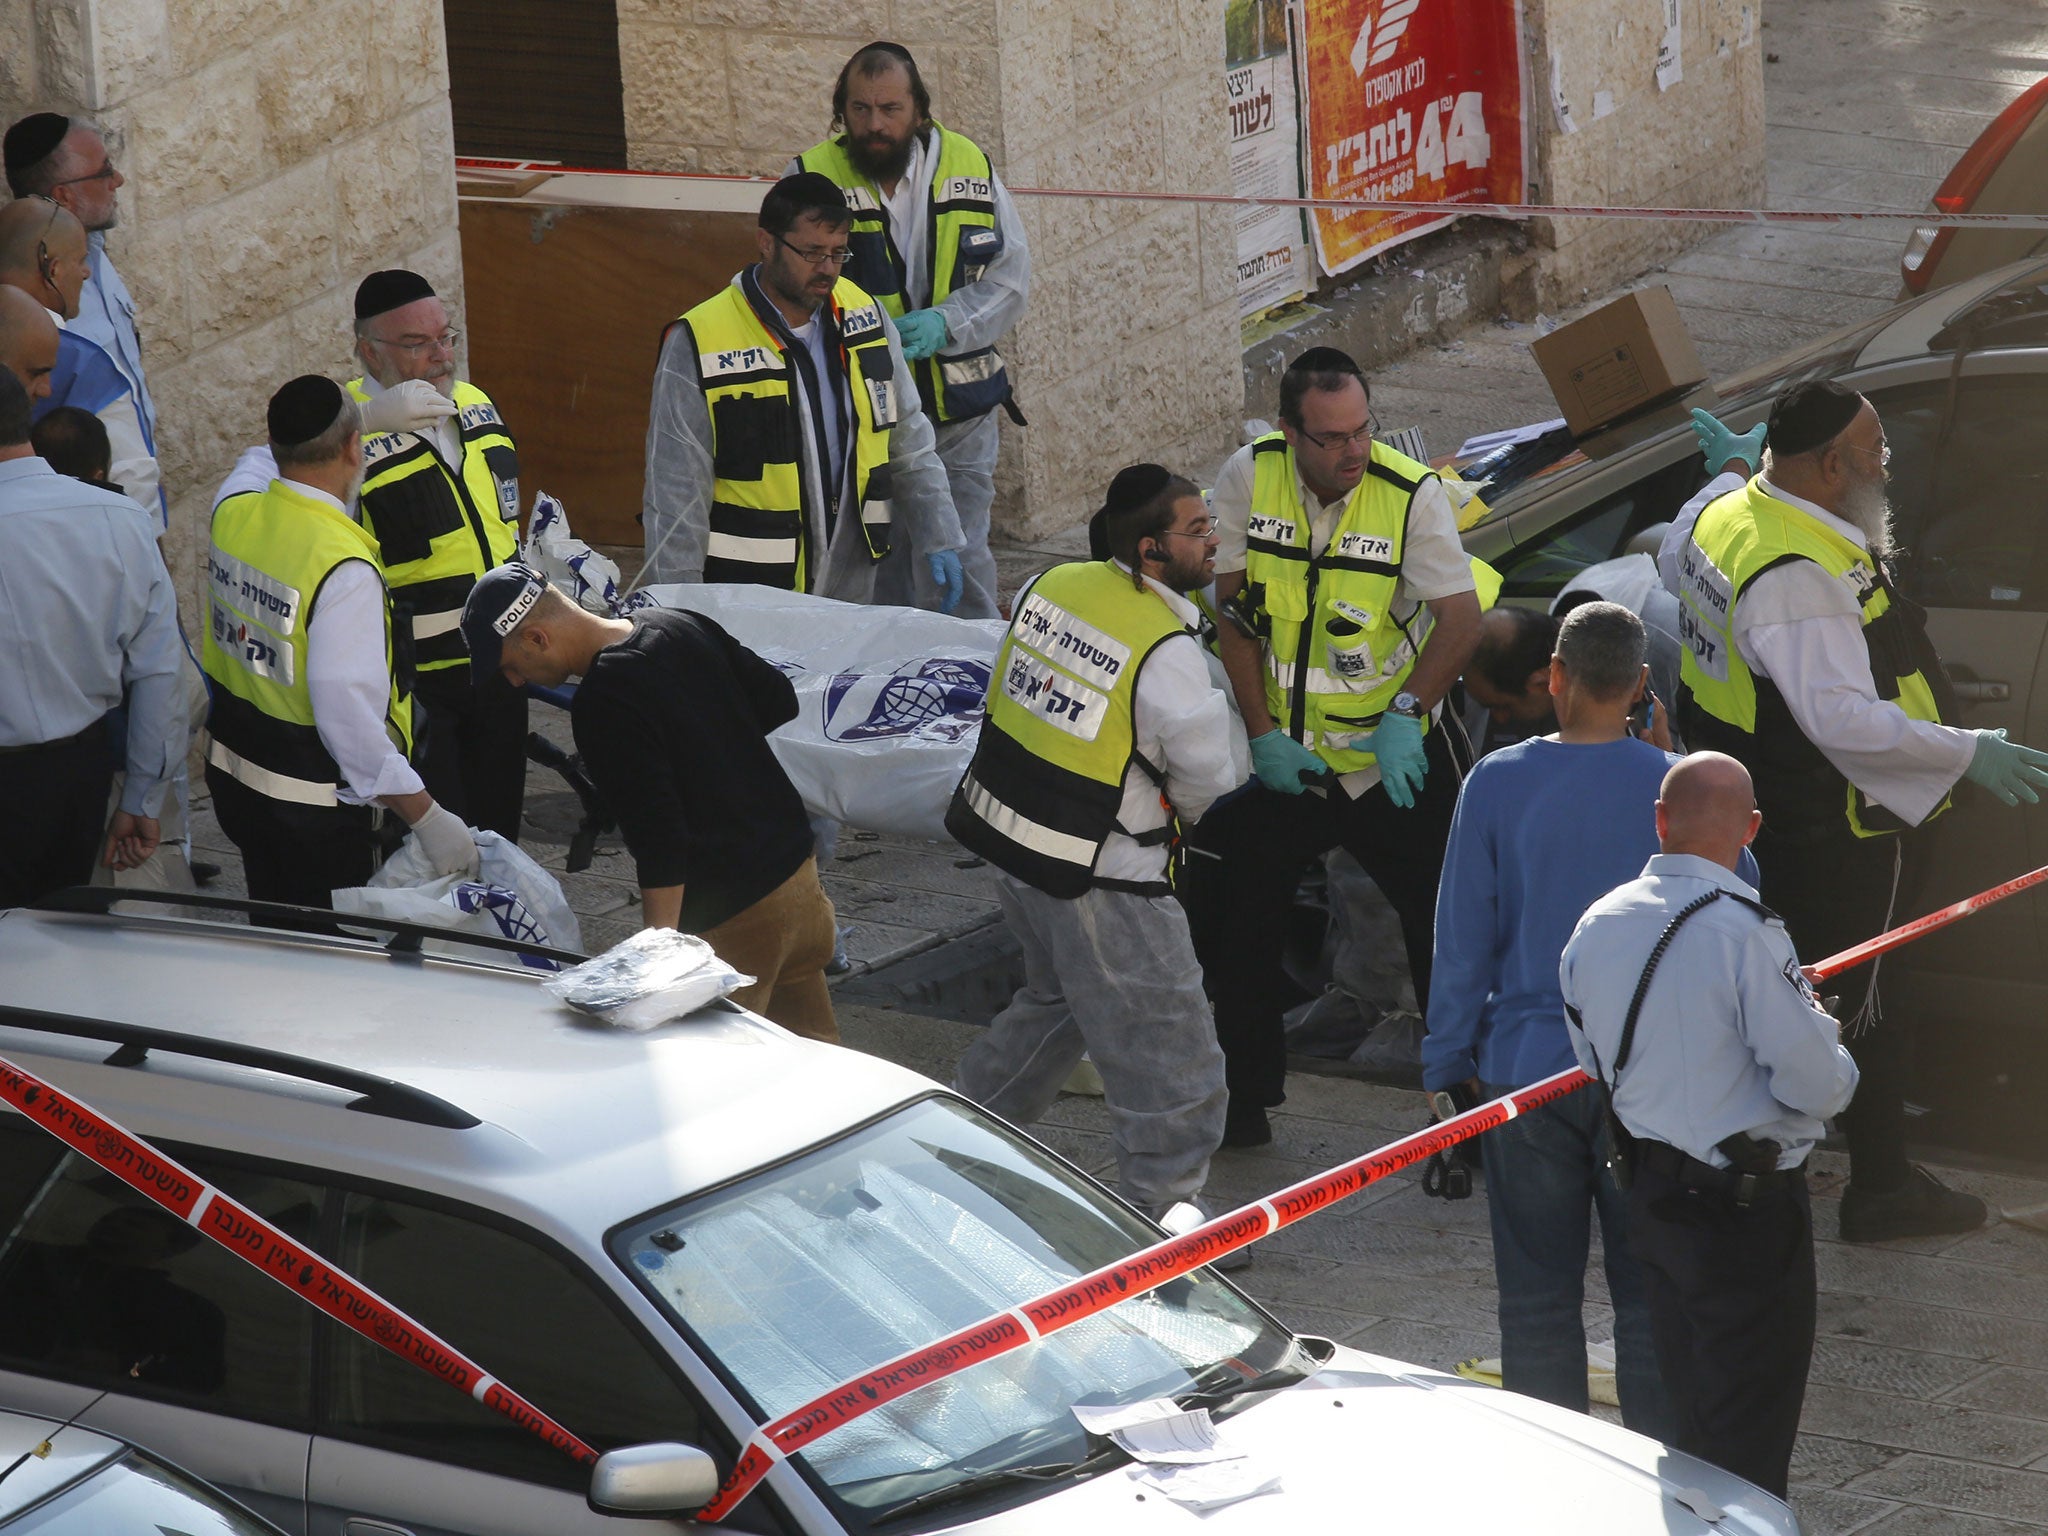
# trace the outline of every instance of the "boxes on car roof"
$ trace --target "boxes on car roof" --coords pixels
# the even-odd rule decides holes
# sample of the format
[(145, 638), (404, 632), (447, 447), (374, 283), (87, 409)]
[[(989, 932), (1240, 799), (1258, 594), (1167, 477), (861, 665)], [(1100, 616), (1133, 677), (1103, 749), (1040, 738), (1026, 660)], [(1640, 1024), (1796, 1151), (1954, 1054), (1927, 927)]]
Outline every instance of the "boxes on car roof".
[(1532, 351), (1574, 436), (1582, 436), (1701, 382), (1707, 376), (1668, 288), (1660, 285), (1632, 292), (1531, 343)]

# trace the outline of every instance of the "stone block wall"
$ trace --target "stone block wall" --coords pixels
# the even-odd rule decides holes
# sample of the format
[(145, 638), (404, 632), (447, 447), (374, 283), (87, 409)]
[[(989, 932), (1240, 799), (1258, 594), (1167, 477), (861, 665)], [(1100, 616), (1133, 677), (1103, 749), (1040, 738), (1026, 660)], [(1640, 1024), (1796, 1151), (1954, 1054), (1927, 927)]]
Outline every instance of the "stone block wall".
[(430, 277), (460, 322), (461, 272), (444, 38), (439, 0), (0, 0), (0, 36), (32, 39), (33, 47), (0, 49), (0, 116), (41, 109), (89, 113), (104, 125), (115, 160), (127, 179), (108, 249), (136, 299), (145, 366), (159, 417), (158, 448), (172, 507), (168, 552), (189, 629), (212, 493), (242, 447), (263, 439), (263, 403), (280, 382), (301, 372), (349, 372), (353, 287), (370, 269), (408, 265)]
[[(619, 0), (620, 43), (630, 164), (637, 168), (772, 175), (829, 129), (831, 84), (850, 53), (882, 36), (912, 49), (933, 95), (935, 117), (982, 143), (1009, 185), (1228, 191), (1221, 9), (1207, 0), (855, 0), (830, 8), (786, 0), (708, 0), (683, 10), (659, 0)], [(1005, 347), (1029, 429), (1005, 424), (995, 517), (998, 531), (1030, 539), (1073, 525), (1093, 510), (1115, 469), (1145, 458), (1205, 476), (1234, 442), (1241, 402), (1240, 357), (1234, 299), (1235, 233), (1229, 213), (1171, 205), (1020, 197), (1033, 263), (1033, 292), (1026, 319)]]
[[(1683, 80), (1660, 91), (1654, 72), (1664, 21), (1658, 0), (1524, 0), (1532, 202), (1673, 207), (1760, 207), (1767, 199), (1761, 0), (1679, 0)], [(1539, 219), (1532, 223), (1538, 307), (1550, 311), (1603, 292), (1712, 234), (1717, 226), (1705, 224)], [(1561, 61), (1560, 80), (1577, 132), (1563, 133), (1551, 108), (1552, 59)], [(1612, 106), (1596, 118), (1602, 95)]]

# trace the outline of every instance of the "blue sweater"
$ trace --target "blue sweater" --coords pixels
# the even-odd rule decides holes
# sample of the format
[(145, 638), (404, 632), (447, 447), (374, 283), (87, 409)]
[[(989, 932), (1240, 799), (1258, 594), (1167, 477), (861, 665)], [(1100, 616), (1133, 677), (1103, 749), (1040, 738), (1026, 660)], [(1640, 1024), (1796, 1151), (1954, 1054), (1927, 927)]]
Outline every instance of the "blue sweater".
[[(1559, 978), (1560, 955), (1586, 908), (1609, 891), (1638, 877), (1659, 850), (1653, 811), (1662, 779), (1676, 758), (1632, 737), (1596, 745), (1572, 745), (1537, 737), (1494, 752), (1480, 761), (1463, 787), (1454, 818), (1438, 898), (1433, 969), (1423, 1053), (1424, 1084), (1431, 1091), (1476, 1076), (1486, 1083), (1518, 1087), (1577, 1064), (1566, 1032)], [(1755, 866), (1745, 851), (1743, 878), (1755, 884)]]

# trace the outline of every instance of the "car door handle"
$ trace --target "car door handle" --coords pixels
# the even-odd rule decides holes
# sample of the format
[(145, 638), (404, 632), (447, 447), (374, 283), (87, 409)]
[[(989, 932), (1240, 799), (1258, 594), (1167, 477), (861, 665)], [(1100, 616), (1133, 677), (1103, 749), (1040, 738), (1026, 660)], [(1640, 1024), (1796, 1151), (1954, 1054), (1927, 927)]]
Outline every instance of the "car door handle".
[(412, 1532), (406, 1528), (384, 1521), (361, 1517), (347, 1517), (342, 1524), (343, 1536), (413, 1536)]
[(2001, 680), (1956, 679), (1951, 682), (1957, 699), (1964, 703), (2008, 702), (2011, 697), (2011, 687), (2008, 682)]

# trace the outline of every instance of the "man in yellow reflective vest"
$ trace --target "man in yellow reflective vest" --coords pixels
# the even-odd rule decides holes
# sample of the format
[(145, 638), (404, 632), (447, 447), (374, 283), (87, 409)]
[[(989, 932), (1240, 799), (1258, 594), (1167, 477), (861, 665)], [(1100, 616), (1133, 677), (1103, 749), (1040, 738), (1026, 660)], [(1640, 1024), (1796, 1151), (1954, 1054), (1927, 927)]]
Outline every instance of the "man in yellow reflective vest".
[(858, 602), (876, 601), (876, 571), (896, 540), (907, 536), (926, 564), (941, 611), (953, 612), (963, 596), (960, 524), (894, 324), (879, 302), (839, 274), (851, 259), (851, 216), (841, 190), (822, 174), (803, 173), (781, 180), (763, 200), (756, 237), (760, 261), (669, 327), (661, 347), (651, 406), (642, 515), (646, 556), (640, 583), (749, 582)]
[[(808, 149), (787, 168), (820, 172), (844, 189), (853, 217), (847, 278), (878, 299), (896, 322), (936, 439), (962, 529), (965, 593), (956, 611), (965, 618), (996, 617), (996, 568), (987, 544), (998, 446), (998, 406), (1022, 426), (998, 344), (1022, 317), (1029, 290), (1030, 256), (1016, 208), (985, 152), (971, 140), (931, 119), (931, 95), (910, 51), (892, 42), (874, 42), (855, 53), (841, 72), (832, 95), (835, 136)], [(934, 606), (934, 594), (913, 548), (901, 540), (878, 572), (878, 602)]]
[(408, 823), (437, 874), (476, 874), (478, 847), (462, 819), (435, 801), (408, 760), (413, 743), (412, 703), (402, 627), (396, 632), (375, 542), (350, 513), (364, 470), (359, 408), (333, 381), (308, 374), (281, 387), (269, 402), (266, 423), (277, 475), (264, 489), (230, 495), (214, 509), (206, 574), (208, 617), (201, 660), (211, 694), (206, 779), (221, 826), (242, 854), (251, 898), (327, 908), (333, 889), (363, 885), (376, 867), (374, 820), (379, 805), (395, 811)]
[[(1675, 521), (1660, 561), (1680, 600), (1684, 646), (1678, 724), (1689, 747), (1725, 752), (1749, 769), (1763, 821), (1754, 846), (1763, 902), (1783, 918), (1801, 955), (1816, 961), (1875, 935), (1896, 920), (1904, 837), (1947, 810), (1956, 783), (1966, 776), (2009, 805), (2035, 801), (2048, 780), (2048, 755), (2008, 742), (2003, 731), (1955, 729), (1953, 696), (1917, 609), (1894, 587), (1885, 563), (1891, 547), (1884, 428), (1871, 403), (1844, 385), (1826, 381), (1796, 386), (1775, 402), (1760, 456), (1752, 436), (1736, 437), (1707, 416), (1696, 424), (1713, 466), (1761, 456), (1761, 474), (1722, 476)], [(1875, 965), (1848, 972), (1838, 982), (1843, 1034), (1862, 1075), (1845, 1120), (1852, 1168), (1839, 1213), (1843, 1240), (1865, 1242), (1972, 1230), (1986, 1217), (1982, 1201), (1945, 1187), (1906, 1157), (1904, 1099), (1909, 1058), (1902, 1022), (1882, 1016)]]
[(1009, 633), (995, 658), (986, 722), (947, 817), (949, 832), (997, 868), (997, 895), (1023, 950), (1026, 983), (960, 1062), (957, 1089), (1020, 1125), (1045, 1113), (1085, 1049), (1102, 1075), (1123, 1196), (1156, 1217), (1199, 1193), (1223, 1128), (1224, 1067), (1184, 913), (1172, 897), (1168, 870), (1178, 822), (1195, 820), (1247, 775), (1244, 740), (1210, 675), (1198, 634), (1203, 620), (1187, 595), (1208, 582), (1216, 542), (1211, 518), (1196, 487), (1156, 465), (1137, 465), (1114, 478), (1103, 514), (1109, 557), (1053, 567), (1020, 593)]
[[(419, 771), (435, 799), (469, 822), (515, 840), (519, 835), (526, 771), (527, 701), (495, 674), (473, 677), (459, 627), (466, 594), (482, 574), (517, 558), (521, 485), (516, 445), (489, 396), (455, 374), (459, 339), (443, 301), (423, 276), (401, 268), (372, 272), (359, 283), (355, 298), (355, 351), (366, 372), (346, 386), (360, 407), (366, 468), (357, 513), (378, 548), (394, 605), (408, 615), (416, 649)], [(267, 448), (247, 450), (216, 495), (216, 506), (232, 495), (265, 488), (278, 472)]]
[(1481, 611), (1475, 568), (1461, 544), (1451, 503), (1435, 473), (1376, 442), (1366, 382), (1345, 353), (1319, 346), (1297, 357), (1280, 381), (1281, 430), (1247, 446), (1225, 464), (1212, 494), (1220, 541), (1216, 587), (1221, 657), (1247, 729), (1257, 785), (1210, 817), (1192, 838), (1185, 893), (1229, 1068), (1231, 1103), (1225, 1145), (1255, 1145), (1271, 1139), (1265, 1110), (1285, 1097), (1282, 953), (1295, 889), (1313, 860), (1341, 845), (1366, 869), (1399, 916), (1418, 1003), (1427, 1003), (1437, 887), (1462, 772), (1439, 724), (1440, 705), (1478, 643)]

